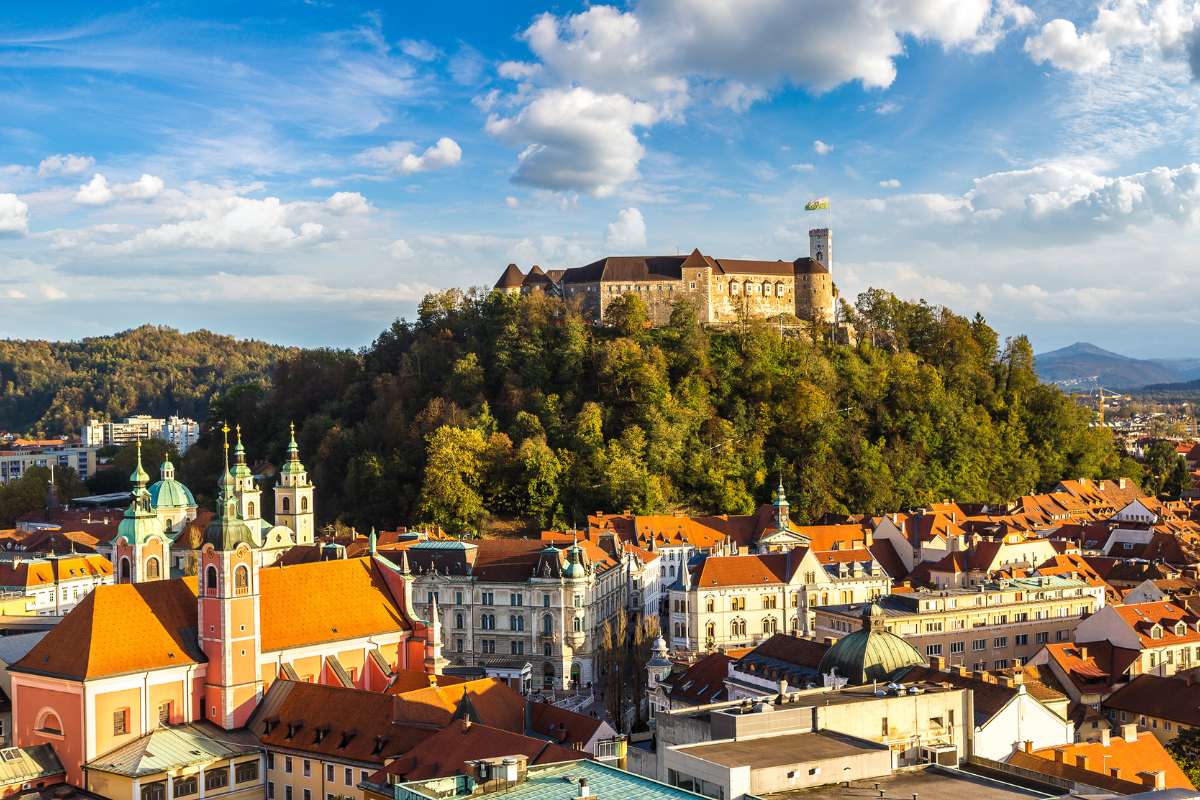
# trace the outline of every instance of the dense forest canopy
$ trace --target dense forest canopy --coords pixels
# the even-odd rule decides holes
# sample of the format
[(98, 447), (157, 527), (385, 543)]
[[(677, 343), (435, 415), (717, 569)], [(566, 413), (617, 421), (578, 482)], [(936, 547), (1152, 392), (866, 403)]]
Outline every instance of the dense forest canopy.
[(70, 342), (52, 342), (37, 340), (0, 340), (0, 430), (40, 435), (77, 434), (88, 417), (107, 419), (142, 413), (163, 417), (173, 414), (202, 418), (214, 394), (240, 384), (267, 381), (270, 369), (289, 350), (277, 346), (199, 331), (185, 334), (171, 328), (146, 325), (116, 334)]
[[(362, 353), (321, 350), (290, 353), (278, 364), (269, 387), (242, 386), (215, 399), (209, 418), (241, 422), (252, 458), (282, 459), (289, 420), (296, 420), (303, 457), (318, 488), (318, 510), (324, 521), (338, 518), (361, 527), (434, 522), (452, 531), (484, 530), (498, 521), (517, 520), (532, 527), (580, 524), (592, 510), (750, 512), (782, 477), (796, 518), (809, 521), (826, 512), (877, 512), (916, 507), (942, 498), (995, 502), (1049, 487), (1063, 477), (1140, 476), (1140, 468), (1119, 453), (1109, 432), (1089, 427), (1090, 413), (1035, 376), (1031, 346), (1023, 336), (1002, 343), (985, 321), (872, 289), (843, 311), (858, 333), (854, 346), (782, 332), (767, 322), (749, 322), (726, 329), (703, 329), (687, 304), (677, 304), (669, 325), (650, 330), (637, 298), (617, 302), (606, 327), (591, 326), (576, 310), (556, 298), (452, 291), (427, 296), (414, 322), (397, 321)], [(219, 464), (219, 444), (210, 431), (185, 459), (184, 476), (200, 494), (210, 493)]]

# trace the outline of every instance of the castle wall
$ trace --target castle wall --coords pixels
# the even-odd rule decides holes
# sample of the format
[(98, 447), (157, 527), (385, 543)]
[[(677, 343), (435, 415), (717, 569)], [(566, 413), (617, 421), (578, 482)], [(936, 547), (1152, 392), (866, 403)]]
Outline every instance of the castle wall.
[(796, 311), (795, 292), (795, 278), (791, 275), (767, 275), (743, 273), (716, 275), (710, 293), (711, 315), (707, 322), (715, 324), (725, 324), (736, 322), (743, 311), (750, 318), (766, 318), (777, 317), (781, 314), (794, 315)]
[(828, 273), (813, 273), (795, 276), (798, 283), (796, 294), (796, 315), (802, 319), (833, 322), (833, 293), (832, 276)]

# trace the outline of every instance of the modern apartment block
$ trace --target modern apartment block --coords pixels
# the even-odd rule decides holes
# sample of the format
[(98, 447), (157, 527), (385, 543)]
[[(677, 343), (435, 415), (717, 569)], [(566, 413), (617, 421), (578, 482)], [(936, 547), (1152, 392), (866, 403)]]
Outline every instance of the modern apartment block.
[(199, 423), (191, 419), (174, 416), (167, 418), (158, 418), (147, 415), (134, 415), (123, 420), (106, 422), (97, 420), (89, 420), (82, 430), (82, 437), (85, 445), (96, 447), (112, 445), (124, 445), (134, 441), (152, 438), (159, 438), (174, 444), (180, 455), (199, 439), (200, 428)]
[(29, 468), (37, 466), (59, 469), (69, 467), (75, 470), (81, 480), (87, 480), (96, 470), (96, 448), (83, 445), (63, 443), (54, 445), (30, 447), (21, 447), (11, 450), (0, 450), (0, 483), (5, 483), (20, 478)]
[[(876, 601), (885, 614), (887, 630), (904, 638), (926, 657), (943, 657), (948, 664), (964, 666), (974, 670), (1003, 669), (1024, 664), (1047, 643), (1070, 641), (1079, 622), (1105, 605), (1104, 589), (1074, 578), (1050, 576), (988, 582), (972, 588), (890, 594)], [(816, 637), (840, 638), (861, 628), (861, 603), (816, 608)]]

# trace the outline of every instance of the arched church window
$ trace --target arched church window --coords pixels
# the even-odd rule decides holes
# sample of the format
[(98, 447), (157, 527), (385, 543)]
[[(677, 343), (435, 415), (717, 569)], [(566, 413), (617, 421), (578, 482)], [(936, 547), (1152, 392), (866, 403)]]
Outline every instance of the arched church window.
[(145, 570), (146, 578), (150, 580), (156, 580), (161, 577), (160, 570), (160, 563), (157, 557), (152, 556), (145, 562)]
[(120, 564), (119, 581), (123, 583), (128, 583), (131, 579), (131, 564), (128, 557), (122, 557)]
[(218, 573), (215, 566), (210, 565), (206, 570), (205, 587), (211, 592), (215, 592), (218, 588)]
[(235, 590), (244, 591), (249, 590), (249, 573), (248, 568), (244, 565), (240, 565), (236, 567), (234, 574), (235, 580)]
[(709, 622), (706, 626), (706, 640), (711, 641), (715, 640), (715, 623)]
[(282, 497), (282, 501), (281, 508), (284, 513), (290, 512), (290, 498), (286, 497)]
[(300, 504), (300, 512), (307, 512), (309, 505), (307, 497), (301, 497)]
[(254, 502), (249, 502), (247, 507), (248, 513), (248, 517), (252, 518), (256, 517), (256, 506)]

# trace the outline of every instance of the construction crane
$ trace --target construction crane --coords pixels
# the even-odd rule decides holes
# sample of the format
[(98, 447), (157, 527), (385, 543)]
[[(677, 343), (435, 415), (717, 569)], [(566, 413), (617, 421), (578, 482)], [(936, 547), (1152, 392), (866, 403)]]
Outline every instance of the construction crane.
[(1104, 408), (1105, 394), (1107, 391), (1109, 399), (1118, 399), (1122, 397), (1120, 393), (1105, 389), (1104, 387), (1097, 387), (1098, 395), (1098, 403), (1097, 407), (1098, 415), (1098, 423), (1102, 428), (1104, 425)]

